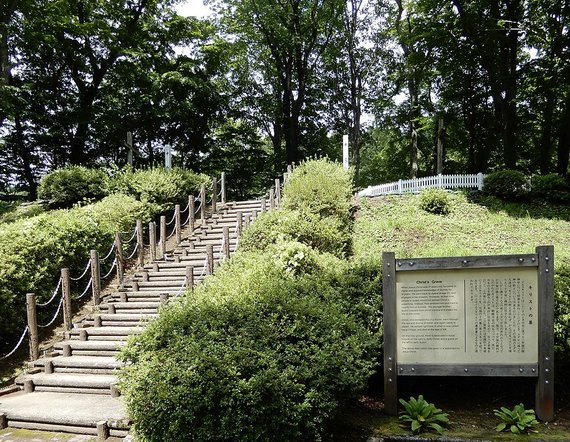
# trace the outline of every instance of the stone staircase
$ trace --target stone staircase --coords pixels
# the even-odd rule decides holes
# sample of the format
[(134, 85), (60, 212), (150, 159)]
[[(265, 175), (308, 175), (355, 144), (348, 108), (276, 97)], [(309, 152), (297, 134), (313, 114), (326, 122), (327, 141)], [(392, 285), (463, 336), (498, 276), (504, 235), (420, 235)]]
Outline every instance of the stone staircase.
[(99, 306), (91, 306), (92, 312), (66, 334), (66, 339), (55, 344), (53, 350), (43, 357), (30, 363), (28, 373), (17, 378), (16, 385), (9, 394), (0, 395), (0, 428), (11, 427), (95, 435), (101, 440), (111, 437), (126, 437), (131, 425), (117, 385), (116, 373), (122, 363), (116, 359), (117, 354), (130, 335), (140, 333), (146, 322), (157, 317), (160, 306), (170, 298), (184, 293), (188, 280), (193, 280), (195, 285), (203, 280), (208, 270), (205, 264), (209, 246), (213, 246), (214, 263), (219, 263), (225, 255), (222, 251), (222, 241), (224, 229), (229, 230), (229, 254), (233, 253), (237, 246), (239, 231), (237, 227), (241, 218), (257, 214), (262, 208), (262, 201), (256, 200), (229, 203), (207, 219), (203, 226), (199, 224), (182, 242), (162, 260), (153, 262), (135, 270), (120, 289), (106, 296)]

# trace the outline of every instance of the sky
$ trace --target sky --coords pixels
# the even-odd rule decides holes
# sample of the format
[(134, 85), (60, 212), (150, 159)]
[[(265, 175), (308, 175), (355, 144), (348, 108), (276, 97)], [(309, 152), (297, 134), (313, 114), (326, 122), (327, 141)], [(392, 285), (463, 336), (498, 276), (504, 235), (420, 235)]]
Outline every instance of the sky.
[(176, 8), (179, 14), (183, 16), (191, 16), (202, 17), (206, 16), (210, 13), (210, 9), (204, 5), (202, 0), (187, 0), (180, 3)]

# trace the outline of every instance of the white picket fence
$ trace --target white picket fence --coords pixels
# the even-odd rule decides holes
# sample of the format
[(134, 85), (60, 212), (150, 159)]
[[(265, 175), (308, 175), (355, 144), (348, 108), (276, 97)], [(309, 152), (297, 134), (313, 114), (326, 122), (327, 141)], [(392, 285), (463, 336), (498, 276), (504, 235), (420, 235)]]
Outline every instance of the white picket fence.
[(369, 187), (358, 192), (358, 196), (365, 196), (369, 197), (392, 194), (417, 193), (426, 188), (444, 188), (448, 189), (461, 188), (476, 188), (482, 190), (485, 174), (479, 173), (477, 174), (455, 175), (441, 175), (418, 178), (406, 180), (400, 180), (396, 182), (388, 183)]

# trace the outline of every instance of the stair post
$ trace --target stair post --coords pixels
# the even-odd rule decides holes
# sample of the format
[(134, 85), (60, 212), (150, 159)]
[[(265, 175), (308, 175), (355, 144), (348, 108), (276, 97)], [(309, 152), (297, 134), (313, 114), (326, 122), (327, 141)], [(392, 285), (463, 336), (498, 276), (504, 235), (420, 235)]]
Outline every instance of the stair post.
[(274, 188), (272, 187), (269, 192), (269, 196), (270, 210), (276, 209), (275, 208), (275, 195)]
[(160, 217), (160, 259), (164, 260), (166, 256), (166, 218), (164, 215)]
[(150, 222), (149, 223), (149, 232), (150, 254), (150, 258), (151, 262), (157, 261), (156, 260), (157, 256), (156, 255), (156, 223), (152, 221)]
[(287, 165), (287, 173), (289, 176), (292, 172), (293, 166), (291, 165)]
[(280, 179), (278, 178), (276, 179), (275, 180), (275, 203), (276, 207), (279, 207), (281, 202), (281, 188)]
[(247, 228), (249, 225), (251, 221), (251, 215), (249, 214), (247, 214), (245, 215), (244, 228)]
[(176, 244), (178, 245), (182, 242), (181, 235), (181, 213), (180, 204), (176, 204), (175, 207), (175, 224), (176, 240)]
[(69, 268), (62, 268), (61, 271), (62, 288), (63, 304), (63, 310), (64, 326), (66, 330), (70, 330), (72, 327), (72, 322), (71, 318), (72, 310), (71, 300), (70, 285), (70, 273)]
[(200, 212), (201, 216), (201, 226), (202, 228), (205, 224), (206, 213), (206, 189), (205, 184), (202, 184), (200, 192), (200, 196), (201, 204), (200, 208), (201, 208)]
[(186, 288), (192, 290), (193, 292), (194, 288), (194, 267), (192, 266), (187, 266), (186, 269)]
[(0, 413), (0, 430), (7, 428), (7, 417), (6, 413)]
[(91, 267), (92, 289), (93, 304), (96, 306), (99, 305), (100, 301), (101, 287), (100, 268), (99, 255), (96, 250), (90, 250)]
[(120, 234), (118, 231), (115, 236), (115, 251), (117, 270), (117, 275), (119, 283), (119, 287), (123, 287), (124, 283), (124, 261), (122, 241)]
[(26, 296), (27, 320), (28, 324), (29, 340), (29, 352), (30, 360), (33, 361), (39, 359), (39, 351), (38, 328), (37, 318), (36, 299), (34, 293), (27, 293)]
[(212, 183), (212, 213), (216, 213), (217, 211), (217, 188), (218, 188), (217, 184), (217, 180), (214, 176)]
[(137, 260), (138, 266), (143, 267), (144, 265), (144, 246), (143, 227), (142, 220), (138, 219), (136, 222), (137, 236), (136, 234), (137, 248)]
[(266, 210), (266, 200), (265, 195), (261, 200), (261, 211), (263, 214)]
[(223, 245), (224, 243), (223, 250), (223, 256), (227, 259), (231, 258), (230, 257), (230, 247), (229, 240), (230, 242), (229, 231), (229, 227), (224, 225), (223, 230)]
[(242, 212), (238, 212), (237, 214), (237, 218), (236, 233), (237, 238), (240, 238), (243, 230), (243, 222), (244, 224), (243, 214)]
[(213, 274), (214, 266), (214, 260), (213, 245), (207, 245), (206, 249), (207, 255), (207, 275), (211, 275)]
[(223, 172), (221, 174), (221, 202), (224, 206), (225, 205), (227, 201), (226, 198), (226, 174), (227, 173)]
[(195, 225), (195, 200), (193, 195), (188, 196), (189, 218), (189, 223), (190, 234), (193, 234), (194, 229)]

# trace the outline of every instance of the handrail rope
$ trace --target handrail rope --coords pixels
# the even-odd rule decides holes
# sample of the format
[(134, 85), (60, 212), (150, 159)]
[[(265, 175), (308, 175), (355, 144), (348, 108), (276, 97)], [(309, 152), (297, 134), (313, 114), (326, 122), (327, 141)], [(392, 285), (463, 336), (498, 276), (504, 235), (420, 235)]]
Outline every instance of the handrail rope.
[(170, 221), (166, 223), (166, 226), (168, 226), (174, 222), (176, 217), (176, 213), (174, 213)]
[(195, 214), (197, 214), (200, 210), (202, 206), (202, 202), (203, 203), (201, 199), (200, 202), (196, 208), (195, 209)]
[(185, 208), (180, 210), (180, 214), (181, 214), (185, 212), (188, 210), (189, 210), (189, 208), (190, 204), (188, 202), (185, 207)]
[(132, 252), (126, 259), (129, 260), (133, 258), (139, 248), (139, 244), (137, 243), (134, 248)]
[(0, 356), (0, 360), (6, 359), (15, 353), (22, 343), (26, 334), (29, 330), (27, 324), (18, 342), (12, 351), (11, 351), (7, 354), (1, 357)]
[(135, 226), (135, 227), (134, 231), (132, 235), (129, 239), (130, 240), (123, 241), (123, 244), (129, 244), (136, 236), (138, 230), (138, 226)]
[(208, 186), (207, 185), (205, 189), (208, 190), (212, 190), (213, 186), (213, 181), (210, 181), (210, 184)]
[(213, 198), (214, 197), (210, 197), (206, 202), (206, 204), (210, 204), (212, 202)]
[(222, 190), (220, 187), (220, 190), (217, 194), (218, 197), (221, 197), (222, 193), (223, 188)]
[[(223, 256), (225, 241), (225, 236), (222, 235), (222, 241), (221, 241), (219, 254)], [(228, 246), (229, 248), (229, 245)]]
[(221, 184), (222, 182), (222, 177), (220, 177), (217, 181), (216, 180), (217, 184)]
[(190, 213), (189, 213), (185, 221), (183, 222), (181, 227), (185, 227), (188, 223), (189, 224), (190, 219), (191, 215)]
[(99, 262), (104, 262), (106, 260), (110, 257), (114, 250), (116, 245), (114, 241), (109, 251), (105, 257), (104, 258), (100, 258)]
[(62, 281), (62, 277), (60, 276), (59, 280), (53, 293), (51, 297), (47, 302), (43, 303), (37, 303), (36, 305), (39, 307), (43, 307), (48, 305), (54, 300), (56, 296), (59, 291)]
[(73, 298), (73, 299), (77, 300), (82, 298), (87, 293), (89, 289), (92, 285), (92, 278), (91, 276), (82, 294), (77, 297)]
[(183, 293), (185, 288), (186, 288), (188, 279), (185, 275), (183, 282), (181, 286), (178, 290), (174, 295), (174, 296), (178, 296)]
[(199, 278), (201, 278), (205, 275), (208, 263), (209, 260), (207, 254), (204, 263), (204, 264), (201, 274), (200, 272)]
[(239, 219), (237, 219), (236, 222), (234, 229), (234, 234), (236, 234), (236, 236), (237, 236), (239, 224)]
[(78, 281), (82, 279), (85, 276), (89, 269), (91, 265), (91, 259), (89, 259), (85, 268), (83, 272), (80, 276), (76, 278), (70, 277), (70, 280), (74, 281)]
[(102, 280), (105, 279), (111, 274), (117, 263), (117, 259), (115, 256), (115, 259), (114, 259), (111, 267), (107, 273), (106, 275), (101, 277)]
[(168, 235), (167, 236), (166, 240), (168, 240), (176, 233), (176, 229), (173, 229), (171, 233)]
[(55, 314), (52, 319), (48, 324), (44, 325), (42, 325), (38, 324), (38, 327), (41, 328), (46, 328), (52, 325), (55, 321), (61, 309), (63, 302), (63, 296), (62, 296), (59, 304)]

